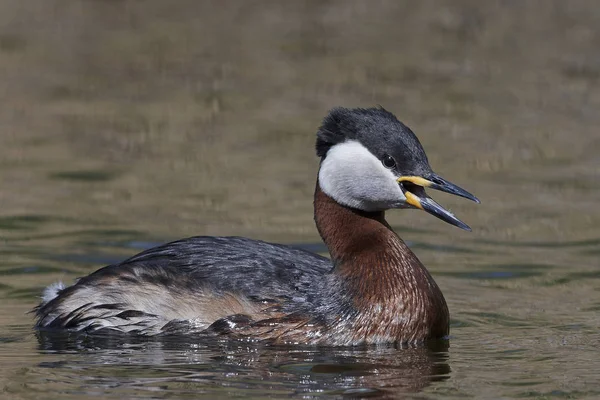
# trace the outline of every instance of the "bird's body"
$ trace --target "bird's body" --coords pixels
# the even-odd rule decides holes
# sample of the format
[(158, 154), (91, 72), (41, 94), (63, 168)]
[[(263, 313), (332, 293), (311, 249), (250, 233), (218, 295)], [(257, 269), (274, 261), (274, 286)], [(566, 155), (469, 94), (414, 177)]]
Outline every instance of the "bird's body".
[[(467, 227), (426, 196), (419, 183), (476, 200), (473, 196), (432, 173), (416, 136), (384, 109), (335, 109), (325, 120), (318, 134), (317, 151), (322, 160), (314, 198), (316, 226), (331, 254), (331, 259), (291, 247), (238, 237), (195, 237), (174, 242), (147, 250), (121, 263), (105, 267), (83, 278), (71, 287), (52, 286), (48, 289), (41, 304), (36, 310), (37, 326), (46, 329), (70, 329), (74, 331), (157, 335), (174, 333), (224, 335), (236, 338), (287, 343), (346, 345), (419, 342), (448, 335), (449, 315), (444, 296), (423, 265), (385, 221), (384, 210), (391, 208), (421, 208), (455, 225)], [(384, 139), (371, 143), (356, 134), (379, 135)], [(377, 146), (383, 148), (384, 155), (377, 154)], [(390, 154), (406, 160), (396, 162)]]

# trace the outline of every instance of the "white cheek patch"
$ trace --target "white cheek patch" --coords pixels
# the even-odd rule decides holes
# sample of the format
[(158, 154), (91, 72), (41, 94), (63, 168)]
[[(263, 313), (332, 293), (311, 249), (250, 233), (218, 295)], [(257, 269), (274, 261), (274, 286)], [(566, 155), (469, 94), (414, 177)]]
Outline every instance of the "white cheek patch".
[(347, 141), (331, 147), (321, 165), (319, 172), (319, 183), (322, 191), (341, 204), (366, 211), (377, 211), (401, 207), (405, 204), (406, 199), (392, 171), (384, 167), (379, 159), (360, 143), (356, 141)]

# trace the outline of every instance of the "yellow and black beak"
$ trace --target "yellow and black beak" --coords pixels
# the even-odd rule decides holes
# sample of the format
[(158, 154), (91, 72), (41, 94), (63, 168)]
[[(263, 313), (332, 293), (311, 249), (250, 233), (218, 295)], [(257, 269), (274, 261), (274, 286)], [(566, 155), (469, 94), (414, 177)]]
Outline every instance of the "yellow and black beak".
[(426, 194), (424, 188), (429, 188), (438, 190), (455, 195), (466, 198), (480, 204), (480, 200), (467, 191), (435, 174), (431, 173), (427, 177), (415, 176), (400, 176), (397, 180), (406, 198), (406, 203), (414, 207), (425, 211), (452, 225), (456, 226), (467, 231), (471, 231), (471, 228), (457, 218), (449, 211), (445, 209)]

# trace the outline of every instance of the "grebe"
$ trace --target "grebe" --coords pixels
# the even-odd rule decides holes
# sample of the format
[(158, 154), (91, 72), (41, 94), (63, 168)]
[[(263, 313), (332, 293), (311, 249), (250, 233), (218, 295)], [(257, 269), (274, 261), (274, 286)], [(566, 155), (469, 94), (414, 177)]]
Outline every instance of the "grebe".
[(37, 328), (109, 333), (148, 335), (203, 333), (252, 340), (323, 345), (398, 344), (415, 343), (446, 336), (449, 331), (449, 313), (443, 294), (426, 269), (385, 220), (384, 210), (399, 208), (421, 209), (459, 228), (471, 229), (425, 194), (425, 187), (439, 190), (479, 202), (475, 196), (435, 174), (420, 143), (414, 133), (391, 113), (381, 108), (363, 109), (334, 108), (324, 119), (317, 133), (316, 151), (321, 160), (314, 198), (314, 218), (318, 231), (329, 250), (331, 259), (292, 247), (239, 237), (191, 237), (146, 250), (118, 264), (106, 266), (66, 287), (59, 283), (47, 287), (36, 310)]

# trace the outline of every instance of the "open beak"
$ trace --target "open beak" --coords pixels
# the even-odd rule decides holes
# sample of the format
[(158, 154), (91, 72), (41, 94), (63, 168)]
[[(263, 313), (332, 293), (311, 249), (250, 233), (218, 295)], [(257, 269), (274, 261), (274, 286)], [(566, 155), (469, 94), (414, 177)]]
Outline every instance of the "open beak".
[(426, 194), (424, 188), (429, 188), (438, 190), (455, 195), (466, 198), (480, 204), (480, 200), (470, 193), (456, 185), (432, 173), (428, 178), (417, 176), (400, 176), (397, 180), (400, 185), (409, 205), (427, 212), (450, 224), (471, 232), (471, 228), (457, 218), (449, 211), (445, 209)]

